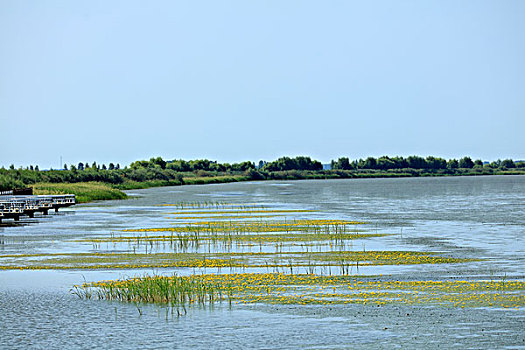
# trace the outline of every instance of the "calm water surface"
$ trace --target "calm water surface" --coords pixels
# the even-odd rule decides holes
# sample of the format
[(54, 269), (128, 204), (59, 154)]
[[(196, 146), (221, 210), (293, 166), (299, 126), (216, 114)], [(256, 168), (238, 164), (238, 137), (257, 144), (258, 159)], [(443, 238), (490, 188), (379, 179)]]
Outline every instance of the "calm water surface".
[[(89, 252), (96, 248), (91, 245), (72, 242), (73, 238), (90, 237), (128, 228), (160, 227), (169, 225), (166, 208), (157, 204), (185, 201), (219, 201), (239, 203), (258, 203), (278, 208), (313, 209), (319, 211), (309, 217), (350, 219), (368, 221), (368, 230), (394, 234), (390, 236), (355, 242), (353, 250), (408, 250), (442, 252), (460, 257), (484, 258), (484, 261), (464, 264), (373, 267), (352, 272), (362, 274), (389, 273), (394, 279), (524, 278), (525, 228), (525, 176), (492, 177), (471, 177), (263, 182), (158, 188), (130, 191), (131, 200), (78, 205), (59, 214), (0, 228), (0, 254), (71, 252)], [(142, 317), (135, 306), (116, 302), (80, 300), (69, 292), (71, 287), (84, 281), (120, 278), (153, 271), (0, 271), (0, 349), (41, 348), (138, 348), (142, 349), (179, 348), (233, 349), (246, 348), (276, 349), (417, 348), (525, 348), (525, 310), (505, 310), (481, 308), (464, 309), (410, 306), (296, 306), (262, 305), (204, 308), (191, 308), (186, 316), (177, 318), (159, 306), (142, 306)], [(123, 248), (107, 246), (107, 250)]]

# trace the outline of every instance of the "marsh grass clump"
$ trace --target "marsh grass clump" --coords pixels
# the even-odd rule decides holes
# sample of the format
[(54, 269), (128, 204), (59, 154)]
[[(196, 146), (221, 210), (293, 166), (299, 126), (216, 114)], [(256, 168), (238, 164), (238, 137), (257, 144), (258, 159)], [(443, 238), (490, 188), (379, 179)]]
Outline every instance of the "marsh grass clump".
[(170, 277), (162, 276), (147, 276), (139, 278), (133, 278), (125, 280), (105, 281), (93, 283), (86, 283), (80, 286), (75, 286), (72, 292), (81, 298), (87, 299), (116, 300), (125, 302), (156, 303), (175, 305), (178, 306), (195, 304), (204, 305), (231, 299), (231, 290), (229, 286), (206, 278), (204, 275), (180, 276), (175, 275)]

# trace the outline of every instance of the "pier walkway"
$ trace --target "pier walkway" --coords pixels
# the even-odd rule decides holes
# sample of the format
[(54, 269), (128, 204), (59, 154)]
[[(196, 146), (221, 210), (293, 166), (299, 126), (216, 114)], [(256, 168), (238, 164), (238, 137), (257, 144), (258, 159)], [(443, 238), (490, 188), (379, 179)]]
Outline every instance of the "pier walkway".
[(0, 196), (0, 224), (3, 219), (14, 219), (15, 221), (19, 221), (21, 216), (27, 216), (33, 219), (35, 212), (40, 212), (44, 215), (47, 215), (49, 210), (54, 209), (56, 213), (60, 208), (75, 205), (75, 195), (70, 194), (66, 195), (12, 195)]

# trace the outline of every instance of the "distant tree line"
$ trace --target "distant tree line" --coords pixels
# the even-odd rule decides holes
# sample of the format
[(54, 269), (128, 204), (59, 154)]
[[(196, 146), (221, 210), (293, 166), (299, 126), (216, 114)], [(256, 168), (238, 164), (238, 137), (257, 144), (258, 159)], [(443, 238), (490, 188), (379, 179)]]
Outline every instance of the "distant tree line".
[(15, 169), (13, 164), (8, 169), (0, 168), (0, 190), (25, 187), (38, 182), (64, 183), (86, 182), (95, 181), (118, 185), (128, 182), (162, 181), (171, 184), (183, 184), (183, 177), (213, 177), (223, 175), (235, 175), (248, 173), (251, 171), (255, 172), (255, 164), (248, 162), (230, 164), (207, 160), (193, 160), (189, 161), (181, 160), (166, 161), (159, 157), (148, 160), (135, 161), (128, 167), (121, 168), (119, 164), (109, 163), (109, 165), (85, 162), (80, 162), (76, 165), (65, 165), (63, 170), (49, 170), (41, 171), (38, 166), (31, 165), (25, 168)]
[(296, 170), (315, 171), (319, 171), (323, 169), (323, 165), (319, 161), (313, 160), (309, 157), (299, 156), (294, 158), (282, 157), (272, 162), (264, 163), (261, 170), (270, 171), (283, 171)]
[(473, 161), (470, 157), (464, 157), (460, 159), (452, 159), (446, 160), (442, 158), (430, 156), (425, 158), (418, 156), (410, 156), (406, 158), (402, 157), (393, 157), (383, 156), (378, 158), (370, 157), (362, 159), (351, 161), (346, 157), (342, 157), (337, 160), (331, 160), (331, 169), (349, 170), (370, 169), (379, 170), (402, 169), (445, 170), (482, 168), (499, 169), (525, 168), (525, 162), (515, 162), (511, 159), (499, 160), (489, 163), (484, 163), (478, 159)]
[[(8, 169), (0, 168), (0, 190), (6, 190), (25, 187), (38, 182), (67, 183), (97, 181), (117, 185), (136, 182), (160, 182), (173, 185), (182, 184), (190, 178), (196, 179), (240, 176), (243, 180), (262, 179), (343, 178), (369, 176), (421, 176), (426, 174), (443, 175), (462, 175), (493, 174), (503, 171), (525, 171), (525, 162), (515, 162), (511, 159), (499, 160), (489, 163), (484, 163), (480, 160), (473, 160), (469, 157), (446, 160), (442, 158), (429, 156), (425, 158), (417, 156), (403, 157), (391, 157), (385, 156), (377, 158), (371, 157), (352, 161), (345, 156), (331, 162), (331, 170), (323, 170), (323, 166), (319, 161), (303, 156), (293, 157), (282, 157), (272, 162), (259, 161), (258, 166), (249, 161), (230, 164), (204, 159), (186, 161), (181, 159), (166, 161), (159, 157), (136, 161), (123, 168), (117, 163), (102, 164), (83, 162), (73, 165), (65, 165), (63, 170), (40, 170), (38, 166), (31, 166), (16, 169), (13, 164)], [(206, 183), (206, 181), (194, 182), (189, 183)]]

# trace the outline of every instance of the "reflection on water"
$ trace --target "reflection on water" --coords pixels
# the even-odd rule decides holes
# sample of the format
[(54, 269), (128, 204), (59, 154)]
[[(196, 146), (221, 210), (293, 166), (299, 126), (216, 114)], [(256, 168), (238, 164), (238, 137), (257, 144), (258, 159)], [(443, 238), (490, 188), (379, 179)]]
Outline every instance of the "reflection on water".
[[(11, 227), (0, 227), (0, 254), (29, 254), (65, 252), (89, 252), (98, 247), (72, 240), (120, 233), (121, 229), (164, 227), (174, 221), (167, 213), (175, 210), (157, 205), (187, 201), (218, 201), (262, 204), (273, 208), (317, 210), (315, 214), (295, 213), (290, 218), (332, 218), (370, 222), (367, 231), (394, 235), (352, 242), (352, 250), (407, 250), (440, 252), (468, 258), (482, 258), (486, 261), (466, 264), (368, 267), (360, 269), (359, 274), (387, 273), (394, 278), (449, 278), (490, 277), (523, 278), (525, 245), (525, 176), (333, 180), (282, 182), (259, 182), (161, 188), (131, 191), (132, 199), (79, 205), (42, 220), (33, 220)], [(160, 306), (145, 306), (141, 317), (134, 305), (93, 301), (80, 301), (68, 292), (73, 284), (104, 279), (122, 278), (153, 271), (0, 271), (0, 348), (50, 347), (89, 348), (163, 348), (344, 348), (375, 347), (402, 343), (409, 347), (486, 347), (523, 345), (524, 310), (514, 310), (419, 308), (407, 306), (388, 306), (379, 311), (370, 306), (299, 307), (295, 306), (237, 306), (232, 310), (220, 305), (212, 309), (192, 309), (187, 316), (179, 318), (166, 315)], [(127, 243), (109, 244), (102, 249), (129, 250)], [(259, 247), (243, 246), (245, 252)], [(193, 269), (181, 269), (181, 273), (191, 273)], [(159, 271), (170, 274), (177, 269)], [(458, 323), (466, 326), (450, 328)]]

